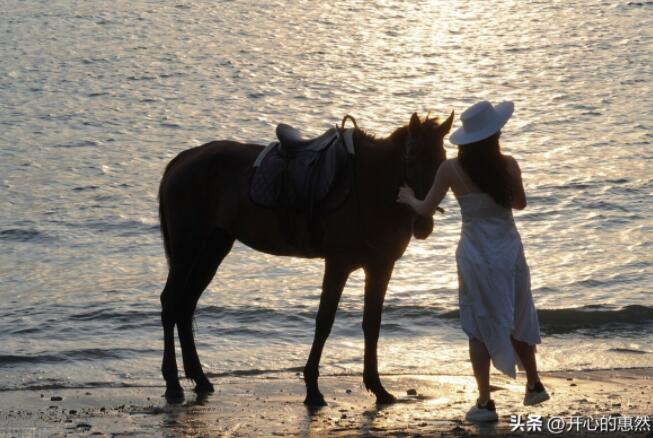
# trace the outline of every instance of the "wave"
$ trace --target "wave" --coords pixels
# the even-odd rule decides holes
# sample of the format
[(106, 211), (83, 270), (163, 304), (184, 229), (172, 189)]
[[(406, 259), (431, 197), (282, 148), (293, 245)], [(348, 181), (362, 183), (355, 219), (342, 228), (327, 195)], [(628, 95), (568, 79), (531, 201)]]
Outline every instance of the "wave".
[(93, 348), (89, 349), (70, 350), (53, 353), (30, 355), (4, 355), (0, 354), (0, 366), (7, 365), (35, 364), (52, 363), (71, 361), (98, 360), (107, 359), (119, 359), (134, 354), (152, 353), (154, 350), (145, 349), (123, 348), (117, 348), (105, 349)]
[[(542, 309), (537, 311), (541, 329), (545, 334), (564, 334), (576, 331), (593, 329), (600, 331), (611, 331), (622, 328), (628, 328), (632, 329), (643, 328), (653, 325), (653, 307), (638, 305), (630, 305), (619, 308), (615, 308), (604, 305), (588, 305), (576, 308)], [(443, 318), (458, 318), (458, 310), (443, 313)]]
[[(131, 306), (120, 309), (103, 304), (82, 311), (78, 308), (63, 310), (67, 317), (67, 323), (43, 317), (52, 314), (61, 314), (62, 309), (33, 308), (13, 309), (6, 313), (0, 313), (0, 331), (12, 336), (28, 335), (34, 337), (44, 334), (65, 338), (73, 328), (83, 327), (86, 340), (104, 336), (113, 336), (118, 332), (138, 330), (156, 331), (160, 330), (160, 310), (153, 306)], [(202, 332), (218, 336), (268, 338), (311, 336), (317, 309), (317, 302), (314, 309), (309, 306), (274, 308), (243, 306), (225, 306), (211, 305), (200, 307), (194, 315)], [(653, 331), (653, 306), (631, 305), (620, 307), (605, 305), (588, 305), (574, 308), (541, 309), (537, 311), (542, 333), (548, 334), (609, 334), (619, 331), (634, 332)], [(433, 327), (458, 324), (459, 311), (442, 307), (388, 304), (384, 309), (382, 331), (389, 336), (409, 336), (431, 331)], [(358, 334), (362, 317), (362, 308), (342, 308), (338, 310), (333, 336), (348, 336)]]
[[(275, 374), (294, 373), (299, 374), (303, 372), (303, 367), (288, 367), (290, 368), (272, 369), (253, 369), (233, 370), (219, 373), (209, 372), (206, 373), (207, 377), (211, 378), (230, 377), (251, 377), (265, 375)], [(327, 373), (322, 375), (328, 375)]]
[[(67, 223), (65, 224), (71, 228), (77, 228), (81, 227), (95, 231), (99, 233), (116, 233), (121, 236), (125, 237), (130, 236), (137, 236), (145, 234), (158, 234), (160, 231), (160, 226), (158, 223), (154, 224), (145, 223), (137, 220), (127, 220), (111, 218), (107, 218), (107, 220), (89, 220), (78, 223)], [(95, 199), (99, 200), (103, 199)]]
[(73, 140), (75, 141), (70, 141), (53, 145), (52, 147), (57, 148), (75, 148), (92, 147), (96, 147), (100, 145), (99, 141), (92, 140)]
[(550, 334), (560, 334), (589, 329), (601, 331), (610, 331), (621, 328), (631, 329), (644, 328), (650, 328), (653, 324), (653, 307), (638, 305), (630, 305), (615, 309), (599, 305), (590, 305), (582, 307), (567, 309), (543, 309), (538, 312), (543, 332)]
[(653, 1), (629, 1), (626, 5), (630, 7), (640, 7), (653, 6)]
[(606, 351), (619, 353), (634, 354), (651, 354), (651, 352), (650, 351), (638, 350), (626, 348), (611, 348)]
[(52, 238), (37, 230), (32, 228), (26, 229), (14, 228), (9, 229), (0, 230), (0, 240), (10, 241), (17, 242), (29, 242), (42, 241), (47, 240)]
[(116, 388), (137, 388), (160, 387), (164, 388), (166, 386), (160, 385), (153, 385), (133, 384), (122, 382), (87, 382), (72, 384), (52, 379), (51, 383), (39, 384), (28, 384), (17, 387), (7, 386), (9, 387), (0, 387), (0, 392), (19, 391), (27, 391), (31, 390), (35, 391), (40, 390), (46, 391), (51, 390), (78, 389)]

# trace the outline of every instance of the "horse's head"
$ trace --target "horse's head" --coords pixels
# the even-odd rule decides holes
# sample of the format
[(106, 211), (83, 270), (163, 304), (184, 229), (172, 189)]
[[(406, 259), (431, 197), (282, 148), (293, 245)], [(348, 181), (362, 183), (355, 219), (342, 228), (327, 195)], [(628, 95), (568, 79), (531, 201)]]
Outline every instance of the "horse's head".
[[(443, 139), (450, 131), (454, 117), (453, 112), (443, 123), (439, 123), (438, 118), (427, 118), (421, 119), (415, 112), (411, 117), (407, 133), (404, 156), (405, 168), (405, 182), (414, 189), (416, 195), (419, 199), (423, 199), (430, 189), (439, 166), (446, 158)], [(415, 238), (424, 239), (433, 231), (433, 219), (420, 217), (415, 215), (413, 219), (413, 234)]]

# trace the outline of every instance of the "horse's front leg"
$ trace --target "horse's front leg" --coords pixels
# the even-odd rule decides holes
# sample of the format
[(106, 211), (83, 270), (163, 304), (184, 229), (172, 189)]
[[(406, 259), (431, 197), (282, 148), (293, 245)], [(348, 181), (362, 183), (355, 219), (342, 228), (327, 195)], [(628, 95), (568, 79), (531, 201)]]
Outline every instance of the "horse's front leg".
[(330, 333), (335, 317), (336, 312), (340, 298), (350, 272), (350, 270), (345, 266), (327, 258), (325, 265), (325, 270), (319, 307), (316, 319), (316, 325), (314, 339), (308, 359), (304, 369), (304, 378), (307, 390), (307, 394), (304, 404), (311, 406), (325, 406), (326, 402), (318, 387), (319, 365), (324, 345)]
[(378, 370), (377, 348), (381, 322), (384, 299), (393, 268), (394, 262), (366, 267), (365, 296), (363, 327), (365, 342), (364, 371), (363, 376), (365, 387), (375, 394), (377, 404), (386, 404), (395, 402), (396, 398), (386, 390), (381, 383)]

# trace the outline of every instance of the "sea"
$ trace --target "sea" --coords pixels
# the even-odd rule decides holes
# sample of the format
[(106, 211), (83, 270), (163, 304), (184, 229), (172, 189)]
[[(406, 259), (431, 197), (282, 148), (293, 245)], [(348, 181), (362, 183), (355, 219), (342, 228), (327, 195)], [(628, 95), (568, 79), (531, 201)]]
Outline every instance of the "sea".
[[(516, 111), (501, 135), (503, 151), (520, 160), (529, 206), (514, 215), (525, 246), (542, 333), (537, 359), (542, 372), (653, 366), (653, 2), (620, 0), (500, 1), (291, 1), (1, 0), (0, 5), (0, 390), (161, 386), (162, 335), (159, 296), (168, 274), (157, 217), (157, 189), (165, 165), (179, 152), (219, 138), (268, 144), (278, 123), (297, 125), (308, 135), (319, 134), (351, 113), (365, 130), (382, 137), (408, 122), (412, 112), (446, 117), (453, 109), (457, 116), (476, 100), (515, 101)], [(198, 350), (208, 376), (260, 379), (298, 377), (311, 346), (324, 261), (270, 256), (237, 243), (200, 301), (195, 321)], [(395, 268), (386, 298), (379, 349), (381, 374), (471, 374), (466, 339), (458, 320), (455, 251), (462, 223), (455, 199), (449, 193), (428, 240), (412, 241)], [(322, 361), (321, 375), (361, 375), (364, 343), (361, 330), (364, 276), (359, 270), (349, 278)], [(456, 147), (444, 140), (449, 158), (456, 155)]]

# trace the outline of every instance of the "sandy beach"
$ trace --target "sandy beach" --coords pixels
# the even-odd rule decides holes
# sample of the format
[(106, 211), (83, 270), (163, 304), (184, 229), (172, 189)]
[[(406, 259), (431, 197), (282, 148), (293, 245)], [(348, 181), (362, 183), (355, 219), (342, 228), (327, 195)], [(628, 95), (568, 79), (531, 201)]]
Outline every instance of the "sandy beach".
[[(168, 405), (162, 397), (163, 387), (69, 389), (48, 391), (5, 391), (0, 398), (0, 437), (81, 436), (408, 436), (551, 436), (553, 432), (527, 430), (526, 421), (529, 415), (540, 417), (545, 426), (548, 418), (559, 417), (565, 422), (565, 436), (653, 436), (644, 423), (640, 431), (624, 430), (631, 421), (623, 421), (618, 431), (588, 431), (571, 424), (571, 417), (598, 418), (611, 416), (632, 417), (632, 421), (652, 413), (653, 373), (652, 369), (625, 369), (542, 373), (553, 399), (543, 405), (527, 408), (522, 405), (523, 376), (514, 381), (497, 375), (493, 380), (496, 387), (493, 393), (500, 419), (497, 424), (480, 426), (464, 422), (464, 414), (474, 399), (474, 382), (471, 376), (434, 375), (430, 376), (384, 376), (388, 387), (401, 398), (398, 404), (377, 408), (373, 397), (364, 390), (359, 376), (326, 376), (321, 379), (321, 388), (330, 405), (316, 411), (303, 406), (303, 383), (299, 376), (278, 378), (226, 377), (215, 379), (216, 393), (199, 401), (186, 384), (187, 400), (180, 405)], [(513, 430), (517, 425), (509, 417), (522, 414), (524, 430)]]

